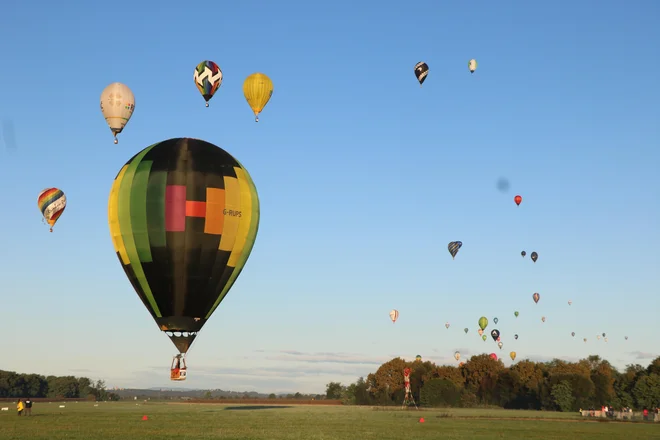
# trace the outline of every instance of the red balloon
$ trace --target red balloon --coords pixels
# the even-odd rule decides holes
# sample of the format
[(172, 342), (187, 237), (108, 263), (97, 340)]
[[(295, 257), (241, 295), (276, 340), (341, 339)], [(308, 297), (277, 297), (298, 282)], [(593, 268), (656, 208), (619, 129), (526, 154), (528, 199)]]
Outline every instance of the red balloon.
[(515, 203), (519, 206), (522, 201), (522, 197), (520, 195), (516, 195), (514, 198)]
[(498, 359), (497, 355), (495, 353), (491, 353), (490, 356), (491, 359), (496, 360)]

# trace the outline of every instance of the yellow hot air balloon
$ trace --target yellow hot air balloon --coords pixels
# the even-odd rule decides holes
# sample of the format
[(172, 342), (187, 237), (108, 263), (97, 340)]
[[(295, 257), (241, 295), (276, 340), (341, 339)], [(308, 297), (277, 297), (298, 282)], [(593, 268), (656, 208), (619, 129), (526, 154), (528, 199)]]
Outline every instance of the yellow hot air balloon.
[(510, 357), (512, 360), (513, 361), (515, 360), (517, 353), (515, 351), (511, 351), (513, 352), (510, 352)]
[(267, 75), (260, 73), (253, 73), (246, 78), (243, 85), (244, 96), (253, 111), (255, 115), (255, 122), (259, 121), (258, 115), (263, 109), (269, 101), (273, 92), (273, 84), (271, 80)]

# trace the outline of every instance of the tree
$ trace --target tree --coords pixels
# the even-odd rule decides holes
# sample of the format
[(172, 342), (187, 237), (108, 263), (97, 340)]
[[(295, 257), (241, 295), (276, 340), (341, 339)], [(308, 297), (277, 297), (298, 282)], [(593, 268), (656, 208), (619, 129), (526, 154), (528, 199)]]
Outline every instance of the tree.
[(331, 382), (326, 385), (326, 398), (332, 400), (341, 399), (344, 391), (344, 388), (340, 382)]
[(273, 393), (271, 393), (270, 395), (269, 393), (268, 399), (276, 399), (277, 396)]
[(575, 400), (573, 395), (571, 386), (569, 382), (564, 380), (552, 386), (551, 393), (554, 402), (557, 406), (563, 412), (569, 412), (573, 410), (573, 404)]
[(458, 406), (461, 396), (461, 389), (456, 386), (451, 380), (444, 378), (435, 378), (427, 381), (424, 386), (420, 399), (420, 404), (431, 407), (438, 406), (448, 406), (453, 407)]
[(633, 396), (637, 404), (637, 408), (653, 408), (657, 406), (660, 401), (660, 375), (656, 374), (649, 374), (641, 377), (636, 383), (633, 389)]
[(209, 400), (211, 400), (213, 397), (212, 393), (210, 392), (212, 391), (206, 391), (204, 395), (204, 399)]

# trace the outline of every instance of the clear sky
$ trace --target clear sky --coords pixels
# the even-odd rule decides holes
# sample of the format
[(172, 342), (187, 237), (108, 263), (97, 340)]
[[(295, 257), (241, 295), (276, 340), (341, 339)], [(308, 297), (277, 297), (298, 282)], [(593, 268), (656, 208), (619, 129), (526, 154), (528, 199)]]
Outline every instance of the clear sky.
[[(262, 207), (259, 233), (247, 266), (188, 354), (190, 378), (183, 386), (239, 390), (323, 392), (329, 380), (352, 381), (396, 355), (452, 363), (456, 349), (465, 356), (483, 352), (518, 353), (518, 359), (578, 358), (598, 353), (620, 368), (631, 362), (646, 364), (659, 353), (656, 332), (660, 278), (660, 109), (660, 2), (648, 1), (465, 2), (232, 1), (221, 4), (164, 1), (52, 2), (18, 2), (0, 15), (0, 115), (4, 127), (0, 150), (0, 184), (4, 209), (0, 219), (0, 322), (3, 328), (0, 369), (105, 379), (110, 387), (170, 387), (168, 368), (175, 348), (156, 325), (130, 285), (113, 250), (107, 223), (107, 201), (112, 181), (124, 162), (147, 145), (174, 137), (199, 137), (228, 150), (246, 166), (257, 185)], [(116, 146), (98, 107), (101, 90), (115, 80), (129, 85), (136, 97), (136, 110)], [(244, 77), (259, 70), (273, 79), (275, 92), (257, 124), (241, 92)], [(214, 60), (224, 72), (224, 82), (207, 109), (193, 82), (193, 68), (204, 59)], [(40, 190), (51, 185), (64, 190), (69, 205), (51, 235), (35, 203)], [(477, 337), (477, 320), (498, 317), (504, 349)], [(425, 60), (431, 69), (422, 89), (414, 78), (413, 65)], [(447, 242), (464, 242), (455, 260), (447, 253)], [(393, 307), (401, 312), (394, 326), (387, 316)], [(472, 76), (466, 66), (471, 57), (480, 64)], [(507, 192), (496, 188), (500, 177), (511, 183)], [(512, 201), (517, 193), (525, 198), (519, 208)], [(533, 250), (540, 254), (536, 265), (528, 258)], [(608, 343), (595, 338), (605, 331)]]

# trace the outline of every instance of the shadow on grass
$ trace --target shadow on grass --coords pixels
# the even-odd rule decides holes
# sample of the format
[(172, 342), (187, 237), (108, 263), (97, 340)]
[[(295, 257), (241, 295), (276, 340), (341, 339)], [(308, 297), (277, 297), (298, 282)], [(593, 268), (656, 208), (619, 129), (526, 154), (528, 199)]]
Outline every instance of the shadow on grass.
[(225, 407), (224, 410), (254, 410), (275, 409), (279, 409), (292, 408), (292, 406), (278, 405), (247, 405), (243, 406), (233, 406)]

